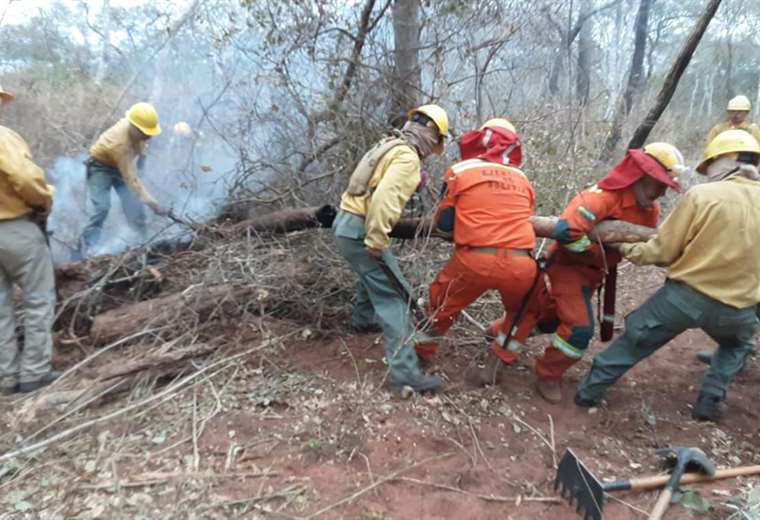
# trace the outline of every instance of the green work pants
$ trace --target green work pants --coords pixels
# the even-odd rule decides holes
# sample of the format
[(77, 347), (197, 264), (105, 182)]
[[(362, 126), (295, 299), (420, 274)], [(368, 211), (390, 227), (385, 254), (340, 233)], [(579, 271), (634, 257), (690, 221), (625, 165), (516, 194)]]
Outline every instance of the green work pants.
[(579, 386), (576, 398), (596, 402), (601, 400), (607, 388), (612, 385), (629, 369), (687, 329), (700, 328), (718, 344), (702, 383), (701, 394), (724, 400), (728, 386), (743, 365), (745, 357), (753, 348), (753, 337), (758, 321), (755, 306), (739, 309), (726, 305), (695, 290), (680, 281), (667, 280), (665, 284), (641, 306), (626, 317), (626, 328), (624, 334), (616, 339), (609, 347), (594, 358), (592, 368)]
[[(0, 220), (0, 378), (2, 387), (12, 387), (17, 382), (36, 382), (51, 370), (52, 346), (51, 330), (53, 323), (55, 300), (55, 282), (51, 255), (43, 234), (39, 227), (27, 217), (9, 220)], [(22, 306), (23, 310), (24, 342), (23, 351), (17, 345), (15, 307), (12, 293), (14, 284), (23, 292)]]
[[(416, 353), (414, 349), (415, 328), (413, 318), (410, 313), (409, 304), (397, 291), (392, 283), (377, 263), (367, 252), (364, 243), (365, 231), (364, 218), (341, 211), (337, 216), (333, 225), (338, 250), (347, 261), (359, 279), (357, 291), (357, 308), (352, 318), (354, 325), (362, 325), (377, 318), (382, 326), (385, 340), (385, 356), (393, 376), (403, 380), (420, 374)], [(387, 248), (383, 253), (383, 260), (405, 287), (410, 290), (391, 251)]]

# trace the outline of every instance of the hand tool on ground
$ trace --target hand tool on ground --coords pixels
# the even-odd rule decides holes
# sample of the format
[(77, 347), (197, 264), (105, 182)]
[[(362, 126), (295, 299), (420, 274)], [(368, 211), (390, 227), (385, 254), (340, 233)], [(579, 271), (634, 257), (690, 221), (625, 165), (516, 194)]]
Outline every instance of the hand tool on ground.
[(650, 514), (649, 520), (661, 520), (669, 506), (673, 492), (678, 488), (685, 471), (701, 473), (708, 476), (714, 476), (716, 472), (715, 466), (700, 449), (696, 448), (682, 447), (677, 446), (668, 448), (657, 450), (657, 454), (666, 458), (673, 468), (671, 476), (664, 489), (660, 494), (654, 508)]
[[(571, 505), (576, 501), (576, 511), (586, 520), (602, 520), (602, 510), (604, 503), (604, 494), (608, 492), (633, 490), (638, 491), (655, 489), (665, 486), (672, 477), (668, 475), (658, 475), (611, 482), (603, 484), (583, 463), (571, 449), (567, 449), (558, 467), (554, 485), (555, 490), (560, 488), (560, 493)], [(730, 478), (741, 476), (756, 475), (760, 474), (760, 465), (733, 468), (717, 469), (713, 476), (697, 473), (685, 473), (680, 480), (680, 484), (689, 484)]]

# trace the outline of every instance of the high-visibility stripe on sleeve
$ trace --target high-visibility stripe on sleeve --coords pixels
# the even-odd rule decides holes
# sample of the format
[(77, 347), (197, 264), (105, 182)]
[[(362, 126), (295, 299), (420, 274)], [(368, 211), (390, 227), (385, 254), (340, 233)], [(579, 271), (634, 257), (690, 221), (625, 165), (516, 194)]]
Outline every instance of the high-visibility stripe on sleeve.
[(567, 249), (572, 252), (576, 253), (580, 253), (586, 251), (591, 245), (591, 241), (587, 235), (584, 235), (581, 239), (562, 245)]
[(597, 217), (594, 213), (583, 206), (578, 206), (577, 211), (578, 213), (586, 219), (592, 222), (596, 221)]

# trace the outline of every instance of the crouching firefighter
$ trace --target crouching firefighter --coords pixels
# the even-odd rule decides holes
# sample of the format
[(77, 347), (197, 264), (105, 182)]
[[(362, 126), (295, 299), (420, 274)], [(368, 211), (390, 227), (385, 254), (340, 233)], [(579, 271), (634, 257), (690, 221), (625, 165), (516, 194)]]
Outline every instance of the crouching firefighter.
[(592, 367), (577, 390), (575, 403), (585, 407), (598, 405), (607, 391), (625, 372), (687, 329), (700, 328), (718, 344), (702, 383), (692, 414), (696, 420), (719, 421), (725, 412), (727, 387), (743, 366), (746, 357), (752, 350), (758, 323), (756, 310), (760, 297), (760, 257), (757, 244), (757, 231), (760, 227), (760, 175), (757, 168), (760, 157), (760, 144), (744, 130), (726, 130), (711, 141), (696, 171), (707, 177), (707, 182), (691, 188), (681, 199), (659, 228), (657, 235), (645, 243), (623, 244), (619, 246), (624, 256), (637, 265), (656, 265), (668, 268), (666, 283), (642, 305), (627, 316), (625, 333), (594, 359)]
[(350, 178), (348, 187), (341, 197), (340, 209), (333, 224), (338, 249), (358, 277), (355, 306), (352, 317), (352, 326), (358, 331), (368, 331), (380, 325), (385, 338), (385, 356), (390, 370), (389, 383), (392, 388), (400, 389), (407, 385), (418, 392), (438, 389), (442, 383), (440, 378), (426, 375), (420, 370), (413, 344), (418, 336), (408, 297), (411, 291), (390, 249), (389, 233), (401, 216), (403, 209), (421, 182), (421, 160), (433, 153), (440, 154), (443, 150), (444, 140), (448, 133), (448, 120), (446, 112), (438, 105), (424, 105), (409, 112), (409, 118), (400, 131), (380, 141), (364, 155)]
[[(507, 119), (490, 119), (481, 128), (465, 133), (460, 140), (461, 161), (453, 165), (445, 174), (445, 194), (436, 212), (435, 221), (439, 230), (452, 235), (455, 246), (454, 254), (430, 286), (428, 314), (431, 318), (431, 332), (434, 337), (443, 336), (454, 323), (461, 311), (487, 291), (493, 289), (498, 291), (507, 315), (515, 314), (533, 285), (537, 271), (536, 263), (531, 256), (536, 240), (535, 233), (530, 220), (534, 213), (535, 193), (531, 183), (519, 167), (522, 163), (522, 149), (520, 139), (514, 127)], [(419, 343), (416, 351), (421, 359), (430, 359), (437, 352), (437, 343)], [(469, 370), (465, 377), (472, 382), (473, 375)]]
[[(547, 262), (548, 294), (535, 299), (542, 308), (539, 312), (528, 312), (529, 316), (540, 316), (541, 323), (554, 322), (555, 331), (551, 343), (535, 364), (537, 392), (548, 401), (555, 404), (562, 400), (561, 383), (564, 373), (582, 357), (593, 337), (595, 326), (591, 295), (601, 287), (606, 276), (614, 284), (614, 273), (622, 256), (614, 249), (595, 242), (589, 235), (594, 226), (605, 220), (619, 220), (649, 227), (656, 227), (660, 212), (658, 200), (670, 188), (682, 192), (676, 177), (687, 170), (680, 152), (672, 145), (665, 143), (652, 143), (641, 149), (630, 149), (621, 161), (603, 178), (590, 188), (578, 194), (562, 212), (554, 231), (555, 242), (549, 250)], [(519, 337), (524, 337), (531, 324), (521, 324)], [(604, 292), (611, 296), (614, 292), (614, 288), (608, 284)], [(613, 314), (603, 317), (604, 323), (612, 323)], [(610, 313), (610, 301), (605, 312)]]

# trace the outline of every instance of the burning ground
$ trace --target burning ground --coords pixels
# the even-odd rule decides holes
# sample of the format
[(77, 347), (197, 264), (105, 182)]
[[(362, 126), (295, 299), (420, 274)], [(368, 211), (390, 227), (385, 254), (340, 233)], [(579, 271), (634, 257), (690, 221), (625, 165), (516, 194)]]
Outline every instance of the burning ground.
[[(436, 368), (448, 382), (444, 393), (403, 400), (385, 390), (382, 336), (352, 334), (347, 328), (353, 285), (351, 274), (333, 251), (331, 235), (324, 231), (305, 231), (277, 237), (225, 237), (224, 227), (203, 232), (191, 243), (160, 246), (58, 268), (60, 303), (56, 328), (56, 367), (68, 371), (62, 380), (35, 395), (0, 399), (3, 426), (0, 438), (0, 518), (304, 518), (403, 519), (481, 518), (486, 519), (575, 518), (575, 512), (553, 490), (556, 462), (571, 446), (601, 479), (620, 479), (660, 472), (653, 450), (671, 444), (699, 446), (722, 467), (760, 463), (756, 391), (760, 378), (759, 362), (753, 358), (734, 384), (729, 397), (730, 413), (721, 426), (693, 422), (688, 411), (704, 368), (693, 357), (711, 342), (698, 331), (683, 335), (634, 370), (610, 392), (608, 406), (588, 411), (572, 405), (573, 388), (590, 363), (588, 358), (571, 370), (562, 406), (545, 404), (532, 390), (532, 364), (548, 338), (537, 336), (518, 365), (506, 369), (500, 385), (481, 389), (464, 386), (462, 371), (482, 357), (485, 342), (465, 322), (453, 329)], [(668, 518), (692, 518), (695, 508), (711, 506), (706, 518), (728, 518), (741, 503), (751, 507), (751, 478), (692, 486)], [(399, 249), (400, 263), (421, 293), (448, 254), (448, 245), (419, 240)], [(620, 272), (619, 315), (632, 310), (662, 283), (661, 271), (625, 266)], [(656, 499), (656, 492), (618, 494), (605, 505), (605, 519), (644, 518)], [(488, 295), (471, 310), (485, 322), (500, 312), (496, 297)]]

